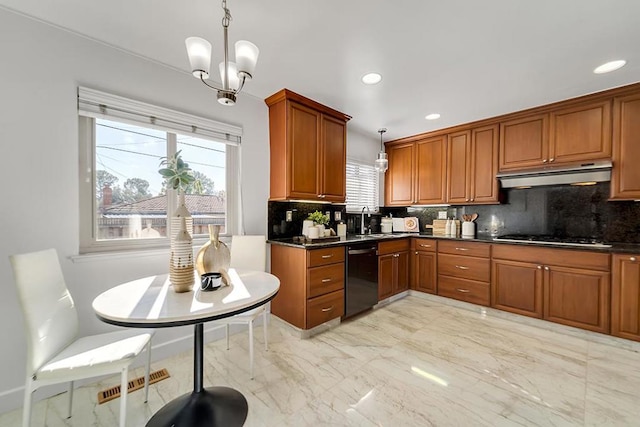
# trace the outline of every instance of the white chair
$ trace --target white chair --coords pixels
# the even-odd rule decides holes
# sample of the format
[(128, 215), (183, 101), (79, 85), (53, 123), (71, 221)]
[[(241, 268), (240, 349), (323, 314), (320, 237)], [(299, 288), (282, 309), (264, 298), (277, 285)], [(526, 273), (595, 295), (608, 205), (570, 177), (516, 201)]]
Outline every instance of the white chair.
[[(266, 267), (266, 241), (265, 236), (259, 235), (233, 235), (231, 244), (230, 267), (238, 269), (243, 269), (259, 271), (265, 271)], [(244, 324), (248, 325), (249, 333), (250, 372), (251, 379), (254, 379), (254, 355), (253, 332), (253, 321), (262, 314), (263, 316), (263, 324), (265, 351), (268, 350), (267, 315), (266, 304), (265, 305), (241, 314), (222, 320), (226, 325), (226, 335), (227, 349), (229, 349), (229, 324)]]
[(146, 346), (148, 356), (145, 377), (145, 402), (148, 397), (151, 340), (153, 333), (146, 330), (121, 330), (114, 332), (78, 338), (78, 317), (73, 300), (66, 286), (55, 248), (42, 251), (10, 256), (19, 298), (25, 319), (28, 353), (27, 358), (25, 392), (23, 414), (23, 427), (30, 427), (32, 393), (41, 386), (69, 382), (69, 394), (68, 417), (71, 417), (73, 392), (73, 384), (75, 380), (116, 373), (121, 373), (120, 421), (119, 426), (124, 427), (126, 419), (126, 399), (128, 382), (127, 377), (128, 367)]

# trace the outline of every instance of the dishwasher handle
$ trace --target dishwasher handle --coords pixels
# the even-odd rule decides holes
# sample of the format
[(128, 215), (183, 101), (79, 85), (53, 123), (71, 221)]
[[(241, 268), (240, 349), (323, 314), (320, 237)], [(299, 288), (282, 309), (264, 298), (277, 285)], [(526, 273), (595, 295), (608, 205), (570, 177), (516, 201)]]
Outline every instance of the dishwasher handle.
[(356, 255), (373, 253), (377, 253), (377, 247), (370, 247), (372, 248), (360, 249), (349, 249), (348, 252), (349, 255)]

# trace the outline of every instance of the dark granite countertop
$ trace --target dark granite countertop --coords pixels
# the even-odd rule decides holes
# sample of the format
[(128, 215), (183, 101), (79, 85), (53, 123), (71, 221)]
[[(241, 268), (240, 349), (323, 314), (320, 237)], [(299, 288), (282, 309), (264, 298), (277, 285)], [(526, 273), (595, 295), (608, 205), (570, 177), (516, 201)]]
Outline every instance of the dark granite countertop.
[(440, 240), (447, 240), (501, 244), (519, 245), (539, 247), (545, 247), (554, 249), (583, 250), (611, 253), (619, 253), (640, 254), (640, 244), (616, 243), (608, 243), (612, 246), (575, 246), (553, 245), (534, 242), (509, 242), (497, 240), (489, 236), (479, 236), (475, 238), (465, 238), (445, 236), (435, 236), (430, 233), (394, 233), (392, 234), (356, 235), (352, 234), (342, 237), (337, 241), (313, 243), (305, 243), (293, 238), (271, 239), (267, 240), (268, 243), (300, 248), (309, 249), (337, 246), (345, 246), (351, 243), (373, 241), (379, 242), (381, 241), (412, 237), (419, 237), (430, 238)]

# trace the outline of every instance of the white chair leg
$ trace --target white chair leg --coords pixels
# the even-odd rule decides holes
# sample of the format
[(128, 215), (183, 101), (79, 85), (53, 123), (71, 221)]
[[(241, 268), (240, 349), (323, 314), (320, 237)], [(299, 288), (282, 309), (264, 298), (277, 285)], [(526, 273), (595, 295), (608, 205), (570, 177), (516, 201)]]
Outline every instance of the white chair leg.
[(149, 384), (151, 356), (151, 340), (148, 341), (146, 352), (147, 350), (147, 362), (145, 376), (145, 384), (144, 388), (145, 394), (145, 398), (144, 402), (147, 403), (148, 401)]
[(267, 320), (268, 311), (265, 309), (263, 313), (263, 323), (264, 341), (265, 351), (268, 351), (268, 339)]
[(128, 389), (128, 368), (124, 367), (122, 371), (121, 378), (121, 383), (120, 406), (120, 418), (119, 427), (126, 427), (126, 401)]
[(31, 413), (32, 395), (33, 391), (32, 386), (32, 378), (27, 378), (25, 385), (25, 392), (23, 408), (23, 427), (30, 427), (31, 419)]
[(72, 414), (73, 395), (74, 389), (74, 383), (72, 380), (69, 384), (68, 393), (69, 398), (68, 399), (68, 408), (67, 419), (71, 418)]
[(228, 322), (225, 326), (226, 340), (226, 347), (228, 351), (229, 349), (229, 325)]
[(253, 332), (253, 320), (249, 320), (249, 337), (250, 369), (250, 378), (254, 380), (254, 353)]

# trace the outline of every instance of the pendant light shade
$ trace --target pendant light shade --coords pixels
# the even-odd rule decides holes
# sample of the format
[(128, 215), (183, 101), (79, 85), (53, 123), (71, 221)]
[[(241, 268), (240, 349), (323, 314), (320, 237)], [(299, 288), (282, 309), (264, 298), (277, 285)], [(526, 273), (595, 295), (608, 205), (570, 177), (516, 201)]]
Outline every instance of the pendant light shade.
[(249, 79), (251, 79), (254, 73), (259, 54), (259, 48), (254, 44), (245, 40), (241, 40), (235, 43), (235, 51), (236, 57), (237, 73), (242, 73)]
[(186, 47), (193, 75), (197, 78), (209, 79), (212, 45), (206, 40), (199, 37), (190, 37), (185, 40)]
[(388, 130), (386, 128), (382, 128), (377, 131), (380, 133), (380, 152), (378, 153), (378, 157), (375, 161), (375, 169), (380, 173), (385, 173), (388, 168), (388, 164), (387, 155), (384, 151), (382, 139), (382, 135)]

